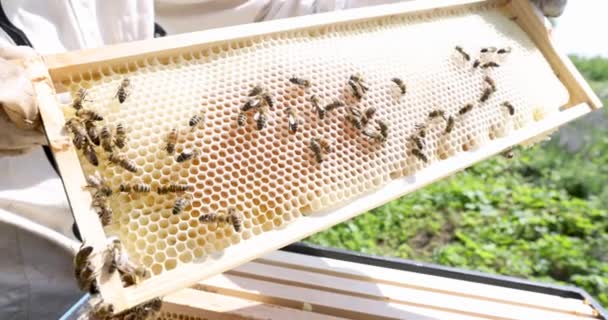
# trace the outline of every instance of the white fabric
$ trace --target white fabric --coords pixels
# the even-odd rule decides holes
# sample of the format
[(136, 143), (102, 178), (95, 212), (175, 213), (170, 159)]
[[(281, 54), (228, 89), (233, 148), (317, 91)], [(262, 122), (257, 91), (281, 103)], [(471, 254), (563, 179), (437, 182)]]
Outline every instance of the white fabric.
[[(21, 156), (0, 158), (0, 266), (0, 319), (54, 319), (82, 294), (77, 291), (72, 272), (70, 254), (59, 244), (72, 238), (71, 227), (73, 221), (61, 181), (48, 162), (41, 149)], [(153, 37), (154, 8), (158, 8), (156, 19), (170, 34), (195, 31), (211, 28), (362, 6), (368, 4), (395, 2), (394, 0), (188, 0), (128, 0), (0, 0), (1, 5), (10, 21), (25, 33), (36, 50), (42, 54), (47, 54), (100, 46), (127, 41), (146, 39)], [(0, 47), (14, 45), (8, 35), (0, 31)], [(25, 228), (16, 223), (18, 215), (32, 228)], [(64, 235), (63, 241), (56, 237), (47, 237), (43, 234), (55, 233)]]

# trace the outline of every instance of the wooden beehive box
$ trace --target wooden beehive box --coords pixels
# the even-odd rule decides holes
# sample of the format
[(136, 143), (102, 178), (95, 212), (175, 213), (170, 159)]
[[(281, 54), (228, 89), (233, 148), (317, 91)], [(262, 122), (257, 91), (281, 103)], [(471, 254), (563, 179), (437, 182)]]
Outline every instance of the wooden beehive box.
[[(510, 147), (538, 139), (554, 129), (602, 105), (565, 55), (556, 51), (543, 24), (527, 0), (422, 0), (227, 28), (49, 56), (25, 61), (34, 84), (46, 133), (57, 162), (70, 204), (84, 241), (102, 251), (110, 234), (119, 238), (133, 260), (146, 267), (153, 275), (136, 286), (123, 288), (118, 276), (100, 275), (101, 295), (119, 311), (160, 295), (164, 295), (230, 269), (290, 243), (327, 228), (447, 176)], [(125, 125), (129, 137), (126, 147), (119, 152), (138, 167), (134, 174), (107, 162), (108, 154), (97, 148), (100, 164), (95, 168), (74, 147), (63, 123), (74, 115), (68, 100), (60, 104), (62, 92), (76, 93), (81, 88), (88, 88), (90, 102), (84, 104), (103, 115), (107, 126)], [(171, 213), (176, 194), (113, 195), (109, 201), (114, 213), (113, 222), (104, 229), (91, 205), (91, 194), (84, 188), (86, 175), (97, 171), (115, 188), (124, 183), (146, 183), (154, 188), (174, 182), (193, 185), (188, 206), (179, 214)], [(339, 100), (356, 109), (376, 108), (374, 118), (389, 124), (389, 137), (383, 142), (368, 139), (348, 122), (346, 106), (330, 112), (320, 120), (309, 101), (313, 94), (324, 104)], [(275, 99), (275, 106), (268, 111), (267, 127), (259, 131), (250, 113), (244, 126), (237, 125), (237, 117), (251, 87), (261, 83)], [(198, 217), (234, 207), (243, 218), (242, 230), (236, 231), (229, 224), (200, 222)], [(320, 136), (329, 139), (332, 149), (319, 164), (308, 145), (311, 138)], [(352, 97), (347, 82), (352, 74), (361, 74), (370, 89), (360, 101)], [(131, 80), (131, 94), (122, 105), (115, 99), (116, 88), (125, 77)], [(175, 156), (164, 152), (165, 138), (174, 127), (180, 132)], [(289, 132), (286, 108), (296, 109), (301, 122), (297, 133)], [(416, 145), (410, 137), (420, 134), (419, 124), (426, 127), (421, 156), (412, 152)], [(205, 120), (200, 128), (188, 130), (188, 118), (204, 111)], [(176, 162), (174, 158), (185, 149), (201, 151), (193, 160)], [(479, 98), (487, 88), (486, 75), (494, 79), (497, 88), (486, 101)], [(294, 75), (311, 80), (310, 88), (297, 87), (287, 80)], [(510, 54), (480, 54), (481, 47), (509, 48)], [(399, 76), (408, 88), (404, 96), (390, 79)], [(429, 112), (440, 109), (446, 113), (445, 119), (428, 120)], [(477, 58), (483, 64), (495, 60), (501, 67), (472, 67)], [(460, 45), (470, 56), (470, 62), (455, 50)], [(448, 117), (455, 121), (448, 131)], [(472, 110), (462, 110), (470, 102)], [(503, 106), (509, 101), (512, 111)]]

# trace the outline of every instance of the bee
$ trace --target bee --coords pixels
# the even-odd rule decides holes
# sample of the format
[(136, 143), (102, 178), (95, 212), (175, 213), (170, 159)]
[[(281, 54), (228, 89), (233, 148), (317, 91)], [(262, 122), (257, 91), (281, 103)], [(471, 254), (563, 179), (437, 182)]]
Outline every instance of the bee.
[(361, 87), (361, 88), (364, 93), (370, 89), (366, 86), (361, 74), (357, 73), (350, 76), (349, 80), (353, 81)]
[(411, 135), (409, 139), (414, 143), (419, 150), (423, 150), (424, 148), (424, 144), (422, 139), (423, 138), (418, 135)]
[(129, 89), (130, 85), (130, 81), (128, 78), (124, 78), (120, 84), (117, 90), (115, 97), (117, 97), (119, 101), (120, 104), (124, 103), (124, 102), (130, 94), (130, 90)]
[(128, 160), (125, 156), (116, 154), (115, 153), (111, 153), (108, 159), (110, 162), (118, 165), (124, 169), (133, 173), (137, 173), (138, 170), (134, 162)]
[(117, 147), (121, 149), (125, 146), (127, 138), (126, 131), (126, 129), (122, 123), (118, 123), (116, 127), (115, 132), (115, 138), (114, 142)]
[(185, 198), (177, 198), (172, 209), (172, 213), (173, 215), (177, 215), (181, 213), (189, 204), (189, 200)]
[(237, 122), (238, 126), (243, 126), (245, 125), (247, 120), (247, 116), (245, 112), (239, 112), (238, 116), (237, 117)]
[(505, 158), (508, 159), (512, 159), (515, 155), (513, 151), (513, 148), (510, 147), (500, 154)]
[(119, 192), (132, 193), (130, 192), (141, 193), (147, 193), (151, 191), (151, 187), (149, 185), (145, 184), (137, 183), (139, 184), (132, 184), (134, 185), (128, 184), (120, 184), (119, 187)]
[(201, 112), (200, 114), (197, 114), (191, 117), (189, 121), (189, 126), (191, 127), (191, 131), (192, 131), (198, 126), (201, 124), (203, 124), (205, 119), (205, 112)]
[(463, 48), (459, 46), (456, 46), (455, 49), (458, 53), (462, 55), (462, 56), (465, 60), (466, 61), (470, 61), (471, 59), (470, 55), (469, 54), (465, 52)]
[(308, 88), (311, 86), (311, 82), (310, 81), (306, 79), (300, 78), (294, 76), (294, 77), (289, 78), (289, 81), (292, 83), (301, 87)]
[(497, 54), (501, 55), (503, 54), (507, 54), (511, 52), (512, 50), (512, 48), (510, 47), (504, 47), (506, 48), (502, 48), (497, 51)]
[(412, 154), (422, 161), (426, 163), (428, 162), (428, 158), (426, 156), (421, 150), (415, 148), (411, 150)]
[(148, 318), (161, 310), (162, 304), (162, 298), (156, 298), (149, 301), (136, 306), (128, 310), (123, 312), (120, 319), (129, 320), (139, 320), (150, 319)]
[(379, 131), (372, 128), (368, 128), (366, 129), (361, 133), (369, 138), (379, 142), (383, 142), (385, 139), (381, 133)]
[(326, 108), (320, 106), (320, 99), (315, 95), (311, 95), (309, 99), (308, 99), (311, 103), (315, 112), (316, 112), (320, 119), (324, 119), (325, 114), (326, 112)]
[(104, 319), (102, 320), (110, 319), (114, 313), (114, 308), (112, 304), (106, 303), (102, 300), (99, 301), (99, 302), (94, 305), (91, 311), (92, 319)]
[(500, 105), (506, 108), (511, 116), (513, 116), (515, 113), (515, 109), (513, 105), (510, 102), (506, 101)]
[(324, 108), (325, 112), (330, 112), (335, 109), (345, 106), (344, 102), (343, 102), (339, 100), (333, 100), (331, 103), (327, 104)]
[(87, 121), (86, 123), (85, 121), (85, 127), (90, 141), (97, 146), (101, 145), (100, 144), (100, 138), (95, 123), (91, 121)]
[(476, 59), (473, 64), (473, 68), (477, 68), (481, 65), (481, 61), (478, 59)]
[(271, 95), (267, 92), (262, 92), (260, 96), (262, 97), (267, 105), (270, 109), (273, 109), (275, 104), (275, 101), (272, 95)]
[(248, 92), (248, 96), (251, 97), (257, 96), (261, 94), (264, 90), (262, 86), (260, 85), (256, 85)]
[(99, 164), (98, 158), (94, 148), (93, 147), (89, 142), (86, 142), (84, 147), (83, 152), (86, 158), (89, 162), (90, 163), (95, 166), (98, 166)]
[(364, 92), (363, 91), (353, 80), (349, 80), (348, 83), (349, 87), (350, 86), (353, 96), (359, 100), (361, 100), (363, 97)]
[(72, 140), (75, 147), (80, 150), (86, 147), (87, 141), (87, 133), (86, 129), (81, 125), (83, 124), (74, 117), (66, 122), (65, 126), (67, 131), (71, 132), (74, 136), (73, 140)]
[(86, 184), (85, 188), (89, 188), (96, 189), (96, 191), (95, 195), (98, 196), (106, 197), (111, 196), (113, 192), (112, 191), (111, 189), (106, 183), (102, 177), (101, 178), (97, 172), (95, 175), (88, 175), (86, 178), (87, 186)]
[(79, 110), (83, 108), (82, 102), (86, 101), (86, 97), (88, 93), (86, 89), (82, 88), (80, 89), (79, 89), (72, 103), (72, 106), (75, 110)]
[(446, 125), (444, 132), (444, 134), (448, 134), (451, 133), (455, 125), (455, 119), (453, 116), (449, 116), (447, 120)]
[(191, 151), (189, 150), (185, 150), (177, 156), (175, 160), (177, 161), (175, 162), (181, 163), (191, 159), (199, 156), (200, 155), (200, 151), (199, 150), (195, 150)]
[[(80, 280), (81, 275), (90, 264), (89, 259), (93, 251), (93, 247), (89, 246), (85, 246), (83, 243), (74, 258), (73, 263), (75, 275), (77, 280)], [(82, 287), (82, 291), (85, 286), (79, 283), (79, 287)]]
[(299, 121), (296, 112), (294, 108), (290, 106), (286, 110), (286, 111), (288, 115), (288, 123), (289, 131), (293, 133), (297, 132)]
[(242, 228), (242, 218), (237, 212), (236, 208), (232, 207), (228, 208), (228, 212), (219, 214), (217, 213), (211, 213), (203, 214), (198, 218), (200, 222), (205, 223), (230, 223), (233, 227), (236, 232), (240, 232)]
[(103, 148), (106, 152), (112, 152), (112, 135), (108, 127), (104, 126), (102, 129), (100, 134), (101, 144)]
[(263, 108), (258, 109), (254, 116), (254, 120), (256, 121), (257, 129), (260, 130), (266, 128), (267, 124), (267, 111), (265, 107), (261, 107)]
[(463, 115), (469, 112), (473, 109), (474, 105), (472, 104), (468, 104), (466, 105), (460, 109), (458, 113), (462, 116)]
[(92, 110), (82, 108), (76, 111), (76, 116), (86, 121), (100, 121), (104, 120), (103, 116), (102, 116), (98, 113)]
[(322, 163), (324, 159), (323, 151), (320, 142), (320, 138), (316, 137), (318, 138), (311, 138), (310, 141), (310, 148), (313, 152), (317, 163)]
[(425, 138), (426, 136), (426, 124), (418, 124), (415, 126), (415, 130), (419, 133), (418, 134), (421, 138)]
[(479, 100), (480, 103), (486, 102), (490, 97), (494, 91), (493, 92), (492, 88), (491, 88), (487, 87), (489, 88), (485, 88)]
[(376, 112), (376, 110), (374, 107), (370, 107), (365, 110), (363, 115), (361, 118), (361, 122), (362, 126), (366, 126), (373, 117)]
[(190, 185), (182, 184), (171, 184), (167, 186), (161, 186), (157, 188), (157, 193), (160, 194), (166, 194), (171, 192), (175, 193), (180, 192), (185, 192), (190, 190), (191, 186)]
[(492, 53), (497, 51), (497, 48), (495, 47), (485, 47), (480, 50), (481, 53)]
[(361, 129), (362, 127), (362, 115), (360, 110), (356, 108), (352, 107), (348, 107), (348, 111), (346, 119), (357, 129)]
[(118, 269), (118, 265), (122, 262), (122, 246), (119, 240), (115, 238), (108, 247), (104, 257), (105, 258), (104, 265), (107, 265), (107, 270), (109, 274), (113, 273)]
[(235, 208), (229, 208), (228, 211), (229, 216), (234, 229), (236, 232), (240, 232), (242, 230), (243, 220), (242, 222), (242, 217), (237, 211)]
[(485, 76), (484, 78), (484, 82), (488, 84), (492, 90), (492, 91), (496, 91), (497, 88), (496, 85), (495, 81), (490, 77), (489, 76)]
[(96, 195), (93, 201), (92, 206), (98, 209), (97, 213), (103, 226), (107, 226), (108, 225), (112, 222), (113, 212), (113, 211), (107, 202), (107, 198), (103, 196), (97, 195)]
[(398, 86), (400, 91), (402, 95), (405, 95), (407, 90), (406, 84), (399, 78), (395, 78), (397, 77), (391, 79), (391, 81), (395, 83)]
[(501, 66), (497, 63), (492, 61), (486, 63), (481, 66), (482, 69), (495, 68), (499, 67)]
[(167, 136), (167, 142), (165, 148), (168, 154), (173, 154), (175, 150), (175, 145), (177, 144), (178, 136), (179, 134), (177, 129), (173, 128), (169, 133)]
[(388, 124), (381, 120), (377, 120), (375, 121), (379, 128), (379, 131), (383, 138), (383, 142), (384, 141), (388, 138), (388, 134), (389, 130)]
[(439, 117), (443, 118), (445, 121), (445, 111), (440, 109), (436, 110), (434, 110), (429, 113), (428, 118), (432, 120)]
[(259, 107), (262, 101), (260, 98), (255, 97), (255, 98), (250, 99), (240, 108), (241, 112), (246, 112), (254, 108), (255, 108)]

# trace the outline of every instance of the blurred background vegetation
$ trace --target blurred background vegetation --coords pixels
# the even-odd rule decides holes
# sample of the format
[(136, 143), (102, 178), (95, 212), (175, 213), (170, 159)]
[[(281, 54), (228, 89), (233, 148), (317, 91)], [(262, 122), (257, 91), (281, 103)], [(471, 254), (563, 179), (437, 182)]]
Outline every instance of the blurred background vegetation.
[[(391, 256), (435, 263), (443, 265), (555, 283), (576, 285), (595, 296), (603, 306), (608, 306), (608, 188), (603, 187), (608, 181), (608, 113), (605, 108), (563, 127), (550, 141), (525, 150), (519, 148), (514, 159), (495, 157), (421, 190), (385, 205), (309, 238), (304, 241), (325, 246), (342, 248), (376, 255)], [(571, 57), (604, 102), (608, 107), (608, 59)]]

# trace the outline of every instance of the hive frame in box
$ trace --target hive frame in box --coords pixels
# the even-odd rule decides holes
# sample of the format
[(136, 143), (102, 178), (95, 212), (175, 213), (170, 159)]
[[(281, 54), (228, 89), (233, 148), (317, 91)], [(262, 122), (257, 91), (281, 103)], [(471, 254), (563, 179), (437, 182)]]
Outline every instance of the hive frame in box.
[(296, 226), (293, 222), (282, 229), (264, 233), (242, 243), (224, 250), (224, 255), (239, 259), (213, 261), (201, 269), (194, 263), (163, 273), (136, 286), (122, 288), (118, 274), (100, 280), (102, 284), (100, 290), (105, 301), (113, 304), (117, 312), (150, 299), (193, 284), (200, 280), (222, 272), (319, 231), (327, 228), (445, 177), (531, 138), (542, 135), (601, 106), (601, 101), (593, 92), (566, 56), (555, 49), (543, 22), (528, 0), (419, 0), (409, 2), (295, 18), (180, 35), (166, 38), (137, 42), (42, 57), (36, 57), (22, 62), (28, 71), (33, 83), (47, 137), (56, 160), (70, 205), (84, 241), (99, 250), (105, 247), (106, 237), (96, 213), (91, 207), (91, 195), (81, 187), (86, 184), (77, 155), (69, 137), (63, 129), (64, 118), (55, 95), (56, 91), (54, 84), (59, 84), (65, 75), (84, 70), (93, 65), (117, 65), (136, 59), (150, 56), (165, 57), (187, 50), (204, 48), (227, 42), (269, 34), (350, 22), (355, 22), (398, 15), (429, 13), (437, 9), (452, 9), (473, 7), (487, 4), (500, 5), (532, 39), (570, 94), (570, 100), (563, 110), (544, 119), (531, 126), (513, 132), (507, 137), (494, 140), (478, 150), (459, 154), (416, 173), (417, 178), (412, 181), (411, 177), (399, 178), (372, 192), (362, 195), (344, 206), (323, 212), (319, 215), (300, 217)]

